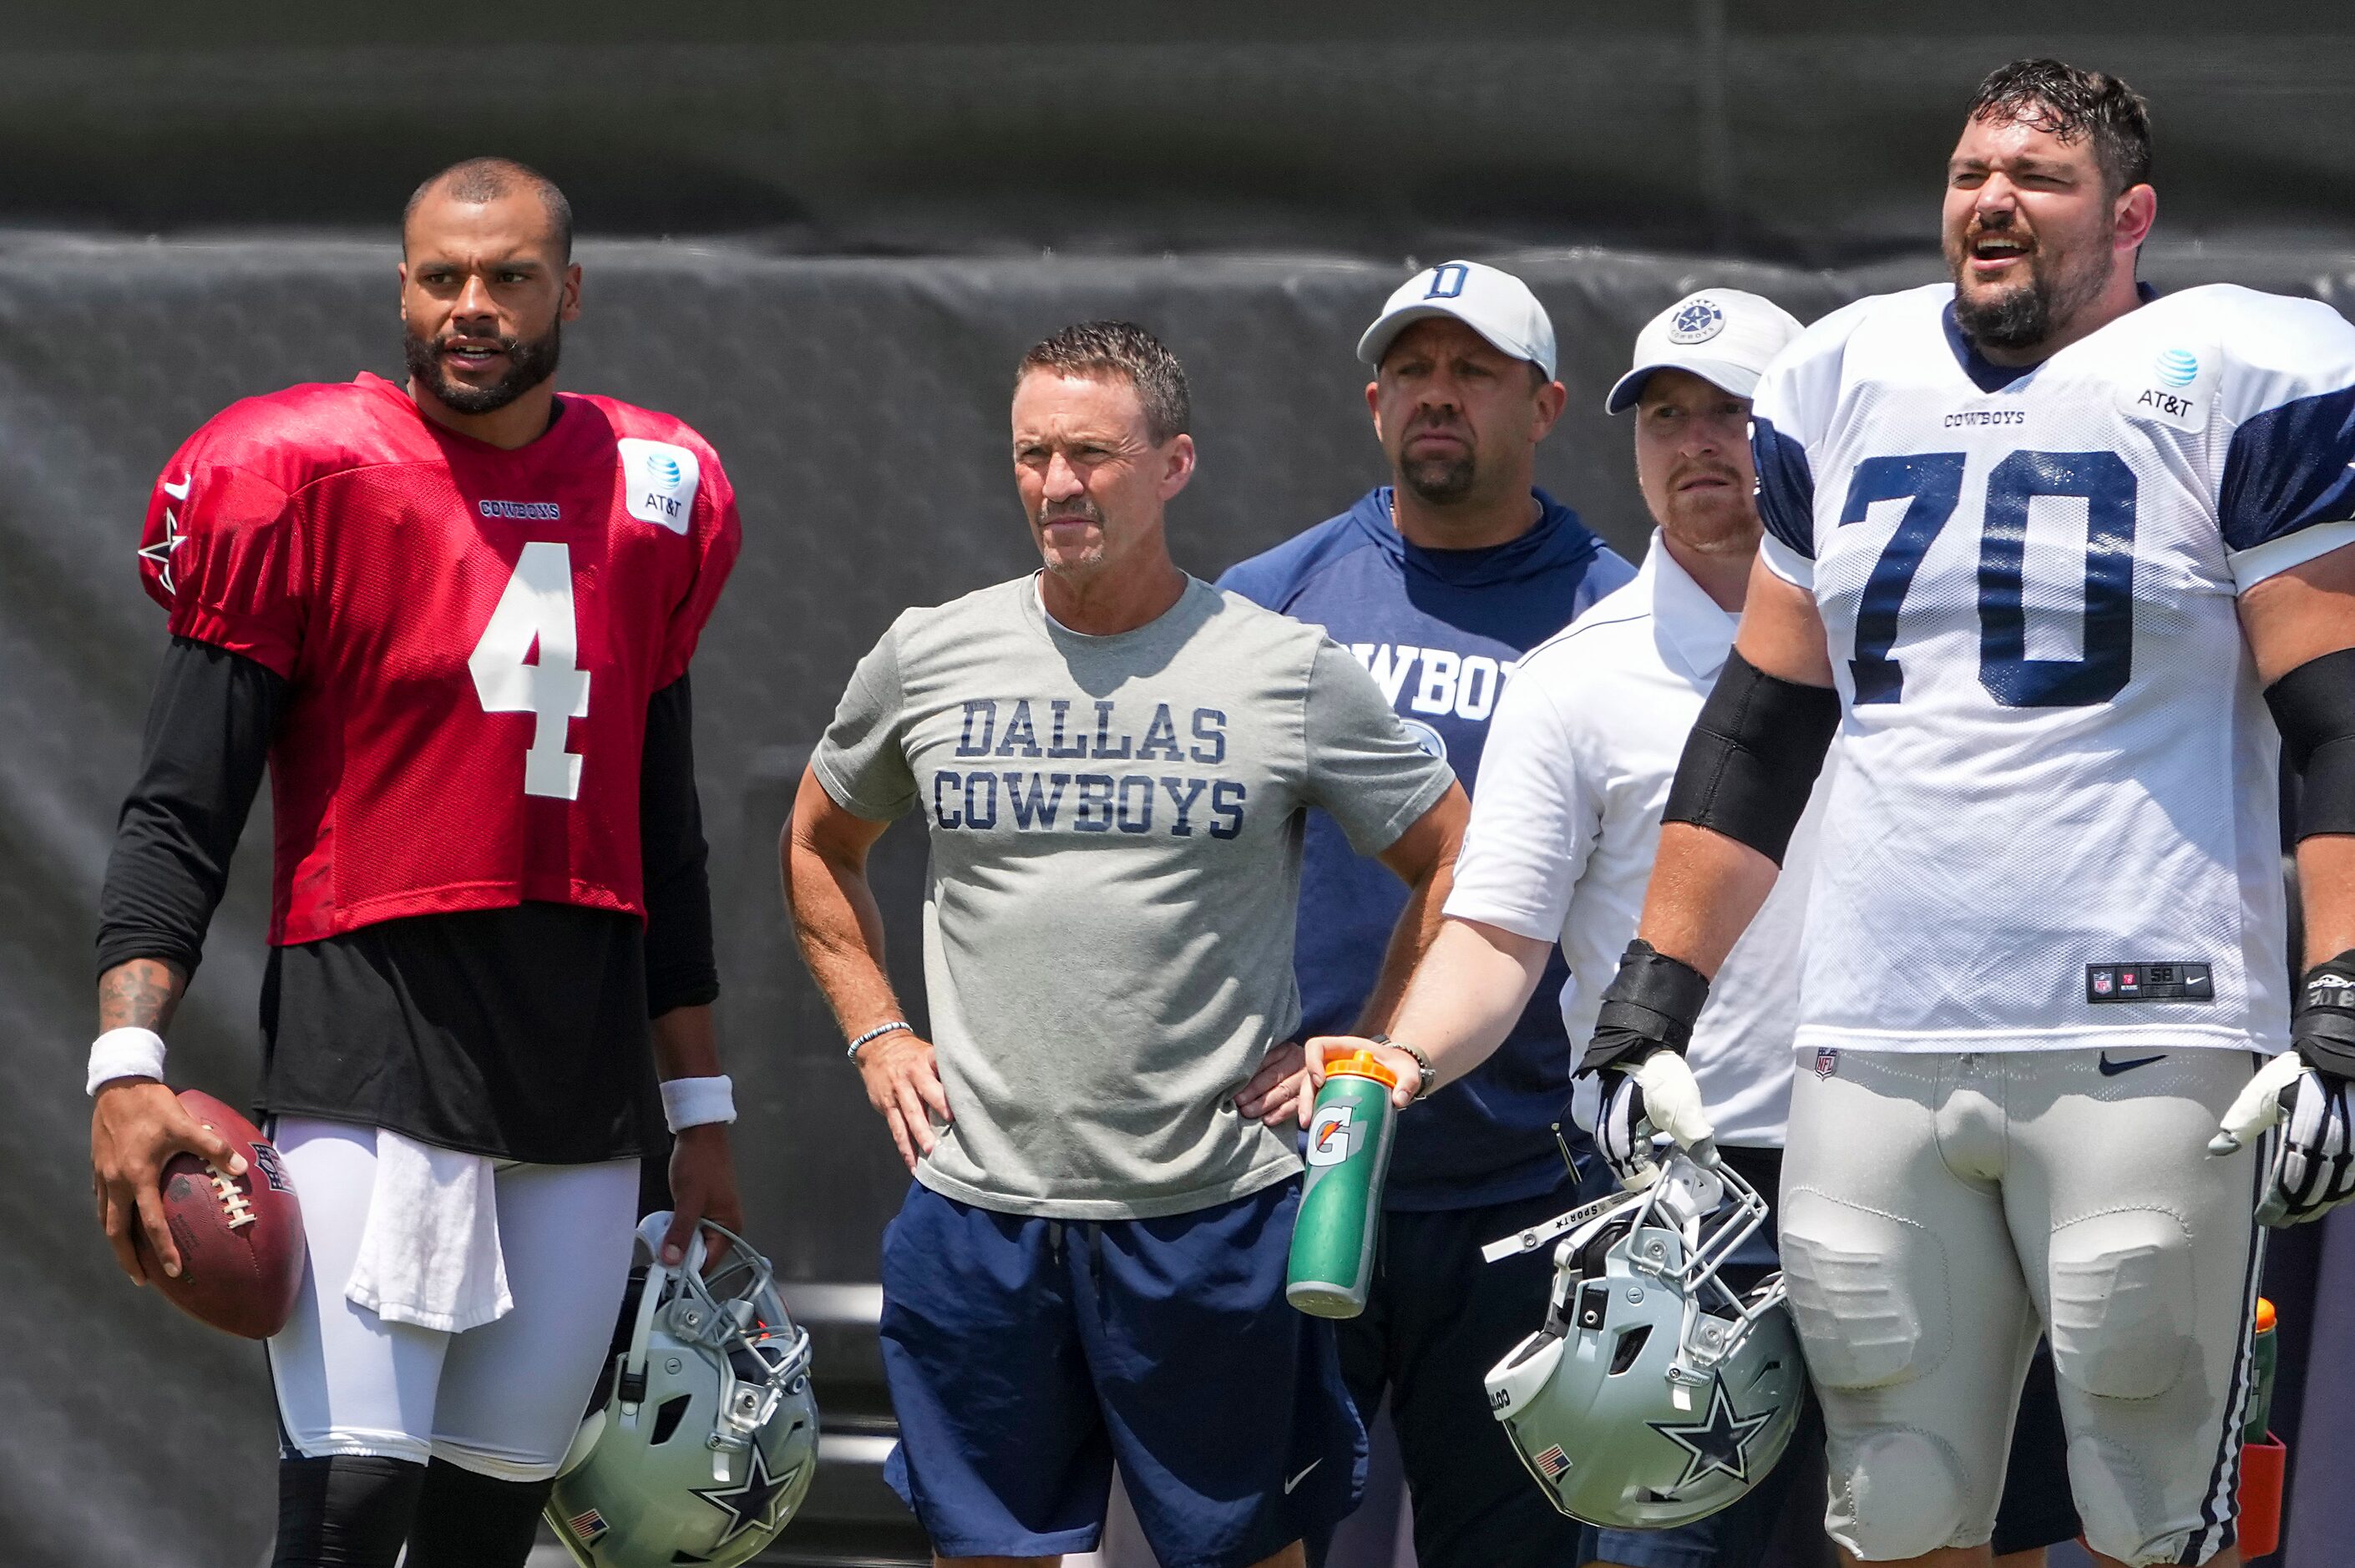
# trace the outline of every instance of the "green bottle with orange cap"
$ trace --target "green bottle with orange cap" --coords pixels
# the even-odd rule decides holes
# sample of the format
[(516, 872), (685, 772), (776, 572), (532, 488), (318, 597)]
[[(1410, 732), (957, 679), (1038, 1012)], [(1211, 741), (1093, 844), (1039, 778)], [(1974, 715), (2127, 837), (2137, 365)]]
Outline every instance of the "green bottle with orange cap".
[(1305, 1151), (1306, 1175), (1289, 1255), (1286, 1298), (1305, 1314), (1332, 1319), (1354, 1318), (1364, 1309), (1369, 1292), (1384, 1182), (1395, 1129), (1395, 1113), (1389, 1097), (1399, 1082), (1396, 1073), (1362, 1050), (1326, 1064), (1326, 1080), (1315, 1101)]

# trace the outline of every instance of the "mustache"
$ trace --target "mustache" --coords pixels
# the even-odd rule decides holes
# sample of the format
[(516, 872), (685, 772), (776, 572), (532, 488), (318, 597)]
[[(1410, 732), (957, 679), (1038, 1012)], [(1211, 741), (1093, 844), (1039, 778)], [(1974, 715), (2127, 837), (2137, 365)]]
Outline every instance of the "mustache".
[(1721, 480), (1737, 490), (1741, 488), (1741, 475), (1735, 468), (1726, 464), (1705, 462), (1689, 462), (1674, 468), (1668, 477), (1669, 487), (1673, 490), (1690, 479), (1706, 478)]
[(2000, 221), (1988, 224), (1975, 215), (1959, 234), (1957, 243), (1965, 254), (1969, 254), (1982, 238), (1996, 237), (2011, 239), (2020, 244), (2029, 255), (2041, 249), (2039, 238), (2033, 229), (2011, 214), (1999, 214)]
[(502, 354), (512, 355), (523, 340), (518, 335), (511, 334), (477, 334), (445, 331), (434, 337), (433, 345), (437, 352), (448, 349), (462, 340), (475, 344), (491, 343)]
[(1100, 509), (1092, 502), (1082, 500), (1061, 503), (1052, 503), (1042, 505), (1036, 515), (1036, 521), (1041, 526), (1059, 522), (1082, 521), (1102, 524), (1104, 519)]

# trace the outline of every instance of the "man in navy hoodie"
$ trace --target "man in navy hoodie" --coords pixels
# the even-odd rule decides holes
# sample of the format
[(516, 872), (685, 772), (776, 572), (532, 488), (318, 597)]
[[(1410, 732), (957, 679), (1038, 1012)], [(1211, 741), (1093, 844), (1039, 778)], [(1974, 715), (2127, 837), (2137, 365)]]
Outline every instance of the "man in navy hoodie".
[[(1358, 346), (1375, 374), (1365, 397), (1393, 476), (1346, 512), (1228, 571), (1220, 586), (1325, 629), (1365, 662), (1412, 730), (1474, 790), (1489, 718), (1520, 656), (1634, 576), (1633, 568), (1532, 481), (1535, 452), (1565, 406), (1549, 315), (1523, 281), (1493, 267), (1457, 260), (1421, 271), (1393, 293)], [(1370, 1419), (1387, 1389), (1414, 1510), (1416, 1557), (1423, 1568), (1557, 1568), (1575, 1562), (1580, 1532), (1529, 1482), (1486, 1404), (1482, 1377), (1541, 1314), (1548, 1281), (1544, 1255), (1484, 1266), (1480, 1245), (1566, 1209), (1579, 1197), (1550, 1131), (1567, 1099), (1572, 1052), (1555, 1000), (1566, 975), (1557, 951), (1523, 1016), (1493, 1058), (1398, 1124), (1373, 1293), (1364, 1315), (1340, 1325), (1344, 1372), (1361, 1414)], [(1296, 953), (1304, 1037), (1356, 1032), (1403, 897), (1396, 880), (1356, 856), (1334, 822), (1313, 812), (1307, 829)], [(1291, 1118), (1301, 1049), (1280, 1044), (1237, 1098), (1243, 1115)], [(1598, 1195), (1611, 1187), (1599, 1160), (1581, 1158)]]

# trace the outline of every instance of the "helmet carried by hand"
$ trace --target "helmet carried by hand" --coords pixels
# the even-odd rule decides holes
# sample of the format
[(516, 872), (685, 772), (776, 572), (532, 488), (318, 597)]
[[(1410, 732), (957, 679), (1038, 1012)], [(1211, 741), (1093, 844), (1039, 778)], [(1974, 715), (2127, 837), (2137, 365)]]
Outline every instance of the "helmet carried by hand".
[[(641, 1222), (636, 1238), (649, 1261), (634, 1269), (609, 1364), (554, 1486), (545, 1514), (581, 1568), (661, 1568), (689, 1562), (731, 1568), (757, 1555), (783, 1529), (808, 1492), (815, 1464), (819, 1419), (809, 1383), (809, 1336), (793, 1322), (774, 1286), (772, 1265), (740, 1238), (709, 1222), (697, 1231), (677, 1269), (661, 1265), (658, 1249), (673, 1216), (665, 1211)], [(730, 1249), (709, 1273), (704, 1229), (726, 1237)]]
[(1783, 1453), (1801, 1412), (1805, 1370), (1779, 1273), (1741, 1296), (1719, 1277), (1726, 1260), (1767, 1218), (1765, 1201), (1729, 1166), (1704, 1167), (1678, 1150), (1647, 1191), (1612, 1197), (1487, 1249), (1492, 1260), (1563, 1233), (1545, 1324), (1489, 1371), (1486, 1381), (1492, 1409), (1532, 1476), (1562, 1513), (1604, 1528), (1660, 1530), (1687, 1524), (1732, 1505), (1765, 1477)]

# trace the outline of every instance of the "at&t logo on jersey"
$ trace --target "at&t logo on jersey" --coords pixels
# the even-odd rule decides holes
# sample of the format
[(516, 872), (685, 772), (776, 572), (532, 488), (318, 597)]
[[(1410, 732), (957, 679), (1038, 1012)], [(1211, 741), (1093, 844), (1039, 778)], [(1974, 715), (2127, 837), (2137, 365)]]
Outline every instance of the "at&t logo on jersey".
[(625, 437), (616, 440), (626, 510), (631, 515), (684, 535), (688, 530), (699, 480), (699, 461), (693, 451), (675, 444)]
[(2215, 379), (2213, 369), (2197, 354), (2177, 346), (2161, 351), (2149, 362), (2144, 381), (2122, 380), (2119, 393), (2128, 413), (2138, 418), (2151, 420), (2185, 431), (2204, 428)]

